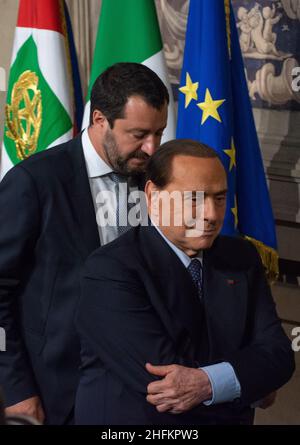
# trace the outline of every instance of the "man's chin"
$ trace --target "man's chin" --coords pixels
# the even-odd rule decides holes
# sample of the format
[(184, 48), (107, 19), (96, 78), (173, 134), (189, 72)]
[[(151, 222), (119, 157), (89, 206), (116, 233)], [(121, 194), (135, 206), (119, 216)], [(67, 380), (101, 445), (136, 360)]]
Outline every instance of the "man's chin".
[(190, 248), (195, 251), (205, 250), (211, 248), (217, 236), (217, 235), (211, 236), (213, 235), (208, 236), (204, 235), (201, 236), (193, 239), (191, 238), (190, 237), (189, 246)]
[(129, 160), (126, 165), (126, 169), (129, 174), (137, 174), (144, 173), (146, 170), (147, 165), (147, 161), (142, 159), (133, 158)]

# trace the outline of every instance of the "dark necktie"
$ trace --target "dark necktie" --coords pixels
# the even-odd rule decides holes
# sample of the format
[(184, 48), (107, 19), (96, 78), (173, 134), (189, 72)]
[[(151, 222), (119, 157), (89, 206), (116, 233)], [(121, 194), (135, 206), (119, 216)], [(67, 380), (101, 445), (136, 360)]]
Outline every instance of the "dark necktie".
[(199, 298), (201, 299), (203, 294), (202, 289), (202, 265), (200, 261), (198, 259), (194, 258), (191, 262), (187, 269), (191, 275), (193, 281), (197, 289)]
[(197, 289), (199, 298), (202, 308), (202, 321), (199, 327), (199, 342), (197, 345), (197, 355), (199, 362), (199, 366), (203, 366), (208, 365), (209, 353), (209, 343), (207, 327), (206, 320), (206, 315), (203, 296), (203, 289), (202, 285), (203, 279), (202, 270), (203, 272), (202, 263), (198, 259), (194, 258), (191, 262), (187, 269), (191, 275), (193, 281)]
[[(123, 205), (119, 206), (119, 198), (120, 188), (123, 184), (127, 184), (127, 177), (118, 173), (112, 171), (109, 175), (112, 180), (116, 185), (115, 192), (116, 190), (116, 203), (117, 201), (116, 210), (116, 222), (118, 230), (118, 234), (121, 235), (126, 232), (130, 229), (130, 226), (128, 220), (128, 210), (129, 212), (128, 202), (124, 207)], [(128, 187), (127, 189), (127, 197), (128, 195)]]

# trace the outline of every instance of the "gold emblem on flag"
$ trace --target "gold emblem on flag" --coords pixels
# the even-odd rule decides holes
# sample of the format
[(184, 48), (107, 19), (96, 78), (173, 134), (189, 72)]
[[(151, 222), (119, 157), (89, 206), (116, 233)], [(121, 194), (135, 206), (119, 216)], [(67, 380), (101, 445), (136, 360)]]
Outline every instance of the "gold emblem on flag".
[(23, 72), (15, 83), (12, 90), (11, 97), (11, 103), (6, 105), (6, 125), (8, 129), (6, 136), (13, 140), (15, 144), (18, 158), (23, 161), (36, 151), (41, 127), (42, 115), (42, 105), (41, 92), (38, 88), (39, 77), (33, 72), (28, 70)]

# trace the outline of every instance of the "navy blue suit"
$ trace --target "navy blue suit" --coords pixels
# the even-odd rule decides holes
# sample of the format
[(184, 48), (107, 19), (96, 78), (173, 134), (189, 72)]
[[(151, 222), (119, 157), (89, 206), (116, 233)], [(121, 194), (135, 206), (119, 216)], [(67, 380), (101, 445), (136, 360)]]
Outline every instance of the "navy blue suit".
[(47, 423), (64, 423), (72, 410), (78, 379), (78, 367), (80, 359), (79, 344), (74, 325), (74, 313), (80, 290), (79, 277), (82, 264), (88, 255), (100, 245), (99, 237), (94, 208), (87, 175), (80, 136), (74, 140), (33, 156), (18, 165), (9, 172), (0, 184), (0, 326), (6, 328), (7, 352), (0, 352), (0, 384), (3, 388), (7, 405), (12, 405), (34, 395), (41, 397), (46, 414)]
[[(78, 309), (77, 323), (82, 345), (82, 369), (75, 407), (75, 421), (79, 424), (203, 424), (252, 423), (253, 411), (249, 406), (285, 383), (290, 377), (294, 369), (294, 359), (289, 341), (281, 327), (259, 257), (254, 247), (245, 240), (219, 236), (212, 248), (204, 252), (203, 263), (203, 302), (201, 303), (189, 272), (154, 227), (138, 226), (108, 245), (96, 250), (88, 259), (83, 272), (82, 293)], [(185, 413), (177, 415), (157, 412), (155, 408), (146, 401), (147, 385), (156, 378), (146, 371), (144, 363), (161, 364), (179, 364), (190, 367), (195, 367), (228, 361), (233, 367), (241, 385), (241, 399), (211, 407), (200, 405)]]

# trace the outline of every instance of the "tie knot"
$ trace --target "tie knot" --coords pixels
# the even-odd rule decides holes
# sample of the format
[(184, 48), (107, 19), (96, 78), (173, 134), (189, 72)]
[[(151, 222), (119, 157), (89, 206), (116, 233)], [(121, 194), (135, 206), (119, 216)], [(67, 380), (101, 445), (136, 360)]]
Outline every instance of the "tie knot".
[(193, 279), (199, 280), (200, 279), (201, 281), (202, 273), (202, 266), (201, 261), (197, 260), (199, 259), (193, 258), (188, 267), (188, 269)]
[(119, 173), (115, 172), (111, 172), (109, 175), (109, 176), (114, 183), (118, 184), (122, 183), (126, 183), (127, 181), (127, 177)]

